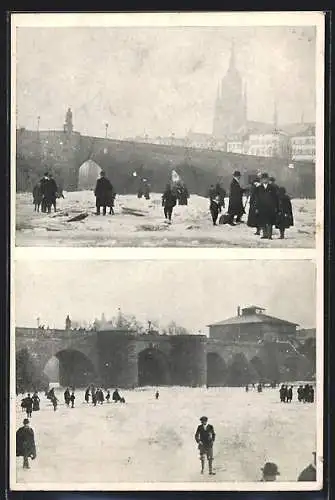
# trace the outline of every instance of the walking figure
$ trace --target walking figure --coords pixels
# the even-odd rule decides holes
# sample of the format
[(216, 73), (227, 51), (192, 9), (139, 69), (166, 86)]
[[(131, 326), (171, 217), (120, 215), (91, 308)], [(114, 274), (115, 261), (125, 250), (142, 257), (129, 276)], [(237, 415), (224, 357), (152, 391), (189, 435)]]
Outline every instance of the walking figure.
[(71, 408), (74, 408), (75, 396), (74, 392), (73, 391), (70, 397), (71, 404)]
[(159, 392), (160, 391), (156, 391), (155, 395), (155, 399), (158, 400), (160, 395)]
[(27, 418), (31, 418), (32, 414), (33, 406), (33, 401), (30, 395), (30, 393), (28, 393), (27, 397), (22, 400), (21, 405), (22, 408), (25, 409), (27, 416)]
[(201, 468), (201, 474), (204, 474), (205, 458), (207, 456), (209, 471), (209, 475), (215, 475), (215, 472), (213, 472), (212, 463), (213, 465), (213, 446), (215, 439), (216, 435), (213, 426), (210, 424), (208, 424), (208, 419), (206, 416), (202, 416), (200, 419), (201, 424), (197, 428), (195, 435), (195, 439), (197, 443), (200, 454)]
[(23, 456), (23, 468), (28, 469), (30, 468), (29, 463), (29, 458), (34, 460), (36, 457), (36, 449), (33, 429), (29, 425), (29, 421), (26, 417), (23, 421), (23, 426), (18, 429), (16, 433), (16, 457)]
[(177, 199), (177, 197), (174, 191), (171, 187), (170, 184), (167, 184), (164, 192), (162, 198), (162, 205), (164, 208), (164, 213), (165, 219), (171, 222), (172, 215), (173, 209), (176, 205)]
[(106, 399), (107, 402), (109, 403), (111, 395), (110, 394), (110, 390), (107, 390)]

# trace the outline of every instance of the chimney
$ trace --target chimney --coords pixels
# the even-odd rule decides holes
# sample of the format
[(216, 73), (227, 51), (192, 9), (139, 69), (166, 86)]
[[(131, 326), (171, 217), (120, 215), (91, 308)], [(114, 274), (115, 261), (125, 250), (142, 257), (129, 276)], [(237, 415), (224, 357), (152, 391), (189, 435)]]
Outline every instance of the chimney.
[(237, 316), (240, 316), (241, 314), (241, 309), (239, 305), (237, 308)]

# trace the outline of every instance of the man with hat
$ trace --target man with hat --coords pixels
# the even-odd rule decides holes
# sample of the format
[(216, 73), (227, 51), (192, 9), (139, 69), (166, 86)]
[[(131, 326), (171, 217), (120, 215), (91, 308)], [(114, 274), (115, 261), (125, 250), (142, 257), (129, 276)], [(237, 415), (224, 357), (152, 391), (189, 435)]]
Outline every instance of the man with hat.
[(23, 426), (18, 429), (16, 433), (16, 457), (23, 456), (23, 468), (29, 469), (29, 458), (34, 459), (36, 458), (36, 449), (33, 429), (29, 425), (29, 421), (26, 417), (23, 421)]
[(96, 185), (94, 193), (96, 197), (96, 215), (100, 215), (100, 208), (103, 207), (103, 215), (106, 216), (106, 207), (110, 205), (110, 203), (113, 191), (113, 187), (111, 183), (107, 177), (105, 171), (101, 170), (99, 179), (97, 179)]
[(240, 186), (241, 173), (237, 169), (233, 174), (233, 178), (230, 185), (229, 201), (228, 212), (230, 221), (229, 222), (230, 225), (235, 225), (234, 219), (236, 215), (236, 223), (242, 222), (241, 218), (245, 212), (242, 198), (245, 190)]
[(202, 416), (200, 419), (201, 424), (197, 428), (195, 435), (195, 439), (197, 443), (200, 454), (201, 468), (201, 474), (204, 474), (205, 457), (207, 457), (210, 475), (216, 475), (212, 468), (213, 458), (213, 444), (215, 440), (216, 435), (213, 426), (210, 424), (208, 424), (208, 419), (206, 416)]
[(262, 239), (272, 239), (272, 232), (273, 226), (276, 222), (278, 210), (278, 197), (276, 189), (269, 183), (269, 177), (267, 173), (263, 173), (261, 176), (261, 185), (257, 189), (257, 194), (256, 207), (258, 214), (258, 222), (259, 226), (263, 228), (263, 234)]
[(262, 477), (261, 481), (263, 482), (267, 482), (276, 481), (277, 476), (281, 474), (278, 470), (278, 466), (274, 463), (270, 462), (267, 462), (261, 470), (262, 470)]

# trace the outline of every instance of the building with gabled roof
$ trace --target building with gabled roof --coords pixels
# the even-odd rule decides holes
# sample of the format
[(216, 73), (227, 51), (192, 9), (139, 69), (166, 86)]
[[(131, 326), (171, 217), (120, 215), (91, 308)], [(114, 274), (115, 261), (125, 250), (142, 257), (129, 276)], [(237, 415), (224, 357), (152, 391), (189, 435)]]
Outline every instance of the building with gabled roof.
[(242, 308), (238, 307), (236, 316), (209, 325), (209, 338), (225, 341), (254, 341), (258, 342), (264, 340), (278, 340), (283, 341), (295, 335), (297, 330), (297, 324), (289, 321), (265, 314), (265, 309), (258, 306), (253, 305), (240, 309)]

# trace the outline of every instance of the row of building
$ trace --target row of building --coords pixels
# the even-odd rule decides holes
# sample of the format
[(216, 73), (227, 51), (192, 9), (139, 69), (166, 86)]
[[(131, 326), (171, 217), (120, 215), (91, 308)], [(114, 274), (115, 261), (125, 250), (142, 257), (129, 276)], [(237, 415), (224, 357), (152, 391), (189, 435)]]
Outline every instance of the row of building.
[(255, 133), (242, 132), (233, 134), (227, 138), (216, 138), (210, 134), (191, 132), (184, 138), (179, 138), (172, 135), (169, 137), (156, 137), (152, 138), (147, 136), (142, 137), (128, 138), (131, 140), (162, 145), (180, 146), (186, 149), (201, 149), (216, 150), (231, 153), (265, 157), (270, 157), (283, 158), (294, 161), (308, 161), (315, 162), (316, 152), (315, 125), (309, 124), (305, 125), (301, 124), (300, 128), (295, 135), (290, 135), (286, 132), (280, 129), (272, 130), (270, 124), (267, 131)]

